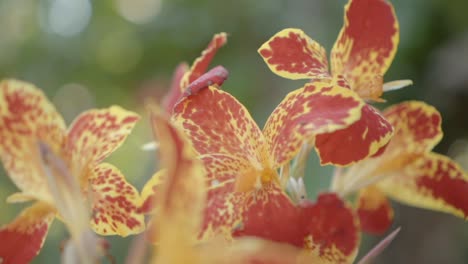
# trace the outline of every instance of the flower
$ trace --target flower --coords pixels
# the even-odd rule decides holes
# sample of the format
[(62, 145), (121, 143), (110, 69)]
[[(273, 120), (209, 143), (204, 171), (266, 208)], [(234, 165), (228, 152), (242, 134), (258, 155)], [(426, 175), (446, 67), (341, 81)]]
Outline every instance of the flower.
[(383, 112), (384, 116), (395, 128), (395, 134), (382, 155), (363, 161), (336, 175), (331, 189), (344, 195), (359, 191), (357, 210), (360, 217), (363, 230), (375, 234), (380, 234), (386, 231), (391, 224), (393, 216), (393, 211), (389, 202), (387, 196), (399, 202), (409, 205), (422, 208), (450, 213), (468, 220), (468, 174), (457, 164), (447, 157), (430, 151), (442, 139), (441, 116), (435, 108), (422, 102), (410, 101), (391, 106)]
[[(282, 189), (277, 169), (289, 162), (297, 153), (304, 142), (312, 141), (316, 132), (329, 131), (342, 128), (355, 120), (355, 113), (360, 110), (360, 99), (349, 90), (337, 92), (337, 84), (324, 81), (314, 81), (289, 94), (279, 105), (269, 118), (262, 132), (255, 123), (244, 106), (228, 93), (211, 86), (184, 97), (173, 109), (172, 122), (186, 133), (207, 173), (206, 183), (208, 191), (200, 240), (203, 241), (222, 234), (228, 241), (238, 237), (253, 236), (276, 242), (287, 243), (298, 248), (304, 248), (323, 261), (328, 260), (335, 263), (343, 263), (354, 259), (359, 244), (358, 223), (350, 207), (333, 193), (322, 194), (314, 203), (305, 201), (295, 205)], [(159, 189), (154, 187), (161, 181), (159, 173), (143, 188), (142, 197), (148, 197)]]
[[(154, 106), (151, 117), (155, 137), (162, 143), (159, 149), (160, 162), (164, 169), (164, 177), (162, 177), (155, 198), (158, 202), (155, 208), (155, 216), (152, 220), (153, 228), (152, 236), (157, 236), (158, 243), (154, 252), (153, 263), (316, 263), (317, 258), (305, 253), (303, 249), (261, 238), (239, 238), (234, 241), (227, 242), (218, 238), (211, 238), (200, 241), (196, 239), (203, 227), (203, 215), (205, 208), (207, 196), (206, 173), (202, 163), (197, 157), (189, 141), (181, 130), (175, 125), (159, 110), (154, 110)], [(315, 227), (309, 225), (308, 229), (329, 229), (340, 226), (333, 225), (339, 221), (331, 217), (338, 213), (349, 213), (348, 208), (326, 208), (325, 203), (309, 207), (317, 212), (308, 212), (306, 216), (313, 216)], [(333, 257), (332, 253), (336, 253), (336, 248), (331, 245), (319, 249)], [(320, 214), (325, 214), (327, 219), (332, 223), (321, 221)], [(268, 218), (264, 218), (259, 224), (269, 225)], [(291, 204), (283, 209), (292, 211)], [(141, 260), (133, 259), (134, 263), (141, 263)], [(348, 215), (344, 214), (345, 220), (350, 220)], [(326, 198), (335, 201), (335, 196)], [(322, 237), (323, 241), (331, 243), (325, 239), (330, 238)], [(338, 206), (344, 205), (338, 201)], [(278, 233), (284, 231), (276, 229)], [(292, 222), (283, 224), (295, 224)], [(263, 226), (261, 230), (267, 230)], [(335, 214), (330, 215), (332, 210)], [(344, 230), (333, 230), (339, 232)]]
[[(380, 97), (384, 91), (383, 76), (389, 67), (395, 55), (399, 38), (399, 25), (392, 5), (384, 0), (350, 0), (345, 8), (344, 25), (339, 34), (331, 53), (331, 72), (329, 72), (325, 49), (299, 29), (288, 28), (281, 31), (276, 34), (260, 47), (258, 51), (274, 74), (290, 79), (318, 79), (339, 78), (345, 84), (343, 89), (347, 88), (358, 94), (362, 99), (367, 100), (381, 101)], [(392, 129), (388, 122), (372, 106), (365, 104), (360, 113), (360, 119), (350, 126), (343, 129), (318, 135), (315, 142), (315, 147), (319, 154), (322, 164), (331, 164), (343, 166), (352, 164), (358, 161), (380, 153), (391, 138)], [(411, 81), (395, 81), (385, 87), (388, 90), (407, 85)]]
[(136, 209), (140, 202), (139, 194), (133, 186), (128, 183), (118, 169), (107, 163), (100, 163), (124, 142), (139, 117), (135, 114), (116, 106), (105, 109), (96, 109), (87, 111), (78, 116), (67, 131), (63, 119), (39, 89), (28, 83), (14, 80), (7, 80), (0, 83), (0, 157), (9, 176), (21, 192), (9, 196), (8, 202), (35, 201), (33, 206), (26, 208), (14, 221), (0, 228), (0, 239), (5, 246), (0, 247), (0, 257), (4, 263), (26, 263), (36, 256), (41, 248), (50, 225), (56, 214), (62, 213), (57, 208), (58, 204), (51, 191), (43, 155), (38, 147), (39, 143), (45, 145), (68, 166), (67, 170), (79, 181), (83, 201), (89, 202), (92, 210), (91, 226), (97, 234), (108, 235), (117, 234), (123, 236), (140, 232), (144, 229), (143, 215), (137, 213)]

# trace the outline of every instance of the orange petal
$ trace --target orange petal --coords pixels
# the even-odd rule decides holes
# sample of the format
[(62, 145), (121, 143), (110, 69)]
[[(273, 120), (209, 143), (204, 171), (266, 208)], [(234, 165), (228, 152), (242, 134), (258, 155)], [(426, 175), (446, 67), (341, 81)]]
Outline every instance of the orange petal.
[(218, 49), (225, 45), (227, 41), (227, 34), (223, 32), (214, 35), (211, 41), (202, 53), (201, 56), (196, 59), (193, 63), (189, 71), (185, 75), (182, 80), (181, 88), (184, 90), (188, 85), (197, 79), (207, 71), (209, 65), (217, 52)]
[(314, 255), (318, 256), (319, 263), (352, 263), (356, 256), (359, 248), (360, 238), (359, 222), (351, 207), (343, 201), (334, 193), (326, 193), (320, 195), (315, 203), (303, 203), (302, 208), (302, 222), (300, 225), (307, 235), (305, 239), (306, 247), (311, 250)]
[(393, 220), (394, 213), (390, 203), (386, 197), (376, 186), (371, 186), (360, 190), (358, 197), (357, 210), (359, 217), (362, 230), (371, 234), (380, 235), (386, 232), (391, 225)]
[(441, 127), (441, 115), (435, 108), (422, 102), (414, 101), (410, 101), (391, 106), (384, 111), (384, 115), (388, 122), (394, 126), (395, 132), (390, 144), (389, 144), (387, 152), (399, 152), (403, 151), (409, 153), (418, 153), (430, 151), (441, 139), (443, 135)]
[(89, 182), (90, 196), (92, 200), (93, 217), (91, 220), (91, 225), (95, 232), (102, 235), (115, 235), (126, 236), (132, 234), (140, 233), (144, 228), (144, 219), (143, 215), (137, 212), (138, 208), (141, 203), (140, 197), (138, 191), (129, 183), (125, 179), (119, 170), (110, 164), (104, 163), (95, 167), (89, 177)]
[(96, 109), (87, 111), (78, 116), (70, 127), (68, 135), (67, 144), (68, 149), (71, 153), (72, 163), (74, 167), (73, 172), (77, 175), (82, 175), (82, 171), (85, 166), (98, 163), (111, 154), (115, 149), (119, 147), (130, 133), (136, 123), (139, 119), (139, 116), (133, 112), (127, 111), (118, 106), (114, 106), (104, 109)]
[(31, 84), (24, 82), (13, 80), (9, 80), (0, 82), (0, 157), (7, 172), (12, 180), (23, 193), (44, 201), (51, 201), (41, 169), (41, 161), (37, 146), (39, 140), (49, 145), (54, 151), (58, 151), (61, 147), (65, 136), (66, 130), (64, 122), (62, 118), (57, 112), (53, 105), (48, 101), (43, 92)]
[(365, 105), (362, 109), (361, 117), (359, 121), (344, 129), (329, 133), (318, 135), (316, 138), (316, 148), (320, 157), (322, 165), (331, 164), (343, 166), (348, 165), (380, 153), (386, 146), (392, 137), (393, 129), (391, 125), (380, 115), (376, 109), (369, 105)]
[(427, 153), (416, 157), (404, 167), (395, 169), (394, 173), (388, 175), (383, 181), (379, 182), (378, 186), (392, 198), (400, 202), (417, 207), (450, 213), (468, 220), (468, 174), (456, 163), (445, 156), (434, 153)]
[(166, 170), (160, 170), (152, 176), (150, 180), (145, 183), (145, 185), (142, 190), (141, 195), (141, 199), (142, 203), (139, 209), (139, 212), (146, 214), (148, 214), (152, 212), (154, 208), (156, 202), (154, 199), (158, 189), (166, 176)]
[(328, 64), (325, 51), (323, 47), (308, 36), (300, 29), (288, 28), (277, 33), (261, 46), (258, 51), (272, 72), (280, 76), (289, 79), (310, 79), (323, 76), (329, 76), (328, 69)]
[(178, 101), (181, 97), (183, 93), (183, 90), (181, 86), (181, 81), (186, 72), (188, 72), (188, 65), (185, 63), (180, 63), (176, 68), (173, 74), (172, 80), (169, 92), (166, 95), (163, 100), (162, 104), (164, 108), (167, 113), (172, 113), (172, 110), (174, 106)]
[(186, 252), (188, 256), (192, 250), (192, 243), (198, 234), (202, 221), (202, 214), (206, 199), (205, 174), (201, 162), (195, 158), (195, 154), (190, 144), (182, 133), (164, 116), (159, 112), (154, 111), (151, 117), (153, 129), (156, 138), (160, 139), (160, 150), (161, 164), (167, 171), (167, 176), (160, 187), (160, 191), (156, 193), (157, 209), (157, 216), (155, 228), (159, 241), (158, 259), (163, 263), (171, 262), (178, 263), (181, 258), (180, 252)]
[(31, 260), (38, 255), (42, 247), (50, 225), (54, 218), (55, 214), (52, 208), (44, 203), (35, 203), (34, 205), (23, 210), (21, 214), (11, 223), (2, 227), (0, 230), (0, 239), (1, 243), (0, 250), (0, 263), (5, 264), (15, 264), (30, 263)]
[(359, 120), (364, 102), (353, 91), (346, 89), (346, 85), (344, 81), (330, 81), (330, 79), (314, 80), (303, 87), (288, 94), (273, 112), (267, 121), (263, 131), (266, 139), (270, 146), (271, 156), (274, 157), (275, 166), (278, 167), (292, 159), (298, 152), (303, 143), (311, 141), (316, 135), (323, 133), (331, 132), (342, 129)]
[(331, 62), (333, 75), (344, 75), (346, 79), (350, 82), (352, 89), (365, 99), (371, 99), (376, 100), (381, 96), (383, 87), (383, 76), (389, 67), (395, 55), (399, 39), (399, 25), (392, 5), (388, 2), (384, 0), (350, 0), (345, 9), (344, 25), (336, 41), (331, 53)]
[(265, 143), (262, 133), (248, 112), (246, 108), (231, 95), (214, 87), (209, 87), (189, 96), (176, 105), (174, 109), (173, 120), (182, 127), (189, 137), (198, 153), (202, 155), (207, 154), (223, 154), (244, 160), (247, 160), (255, 164), (263, 164), (263, 160), (259, 156), (265, 145)]

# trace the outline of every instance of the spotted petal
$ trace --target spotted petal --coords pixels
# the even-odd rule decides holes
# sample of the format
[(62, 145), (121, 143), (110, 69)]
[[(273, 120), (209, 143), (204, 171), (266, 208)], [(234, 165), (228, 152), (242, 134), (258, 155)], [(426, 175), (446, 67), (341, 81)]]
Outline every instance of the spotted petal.
[(9, 80), (0, 82), (0, 157), (7, 172), (12, 180), (23, 193), (23, 195), (34, 197), (39, 200), (52, 201), (46, 186), (46, 182), (41, 174), (41, 161), (39, 152), (37, 150), (37, 142), (41, 141), (48, 144), (54, 151), (58, 151), (62, 145), (66, 131), (65, 125), (63, 119), (57, 112), (53, 105), (48, 101), (43, 92), (31, 84), (25, 82), (13, 80)]
[(30, 262), (38, 254), (42, 247), (51, 223), (53, 221), (55, 214), (52, 208), (45, 204), (39, 202), (23, 210), (23, 211), (14, 221), (7, 225), (3, 226), (0, 230), (0, 239), (1, 243), (0, 250), (0, 263), (5, 264), (25, 264)]
[(189, 71), (185, 75), (182, 80), (181, 88), (184, 89), (191, 83), (197, 79), (207, 71), (208, 67), (218, 50), (220, 48), (226, 44), (227, 40), (227, 34), (223, 32), (214, 35), (211, 41), (202, 53), (201, 56), (196, 59), (193, 63)]
[(223, 154), (248, 161), (259, 166), (264, 162), (259, 155), (263, 149), (265, 142), (262, 133), (248, 112), (246, 108), (231, 95), (214, 87), (209, 87), (187, 97), (175, 106), (174, 111), (173, 120), (183, 128), (192, 142), (197, 152), (202, 155), (207, 154)]
[(322, 76), (329, 76), (328, 69), (328, 62), (326, 57), (326, 53), (323, 47), (308, 36), (300, 29), (288, 28), (277, 33), (261, 46), (258, 51), (272, 72), (282, 77), (290, 79), (310, 79)]
[(352, 91), (346, 88), (345, 82), (342, 80), (334, 82), (330, 79), (314, 80), (303, 87), (288, 94), (272, 113), (265, 125), (263, 132), (270, 147), (271, 156), (274, 158), (275, 166), (278, 167), (292, 159), (300, 149), (303, 143), (312, 141), (316, 135), (323, 133), (331, 132), (345, 128), (350, 125), (359, 120), (364, 102)]
[(358, 195), (357, 212), (358, 213), (362, 230), (368, 233), (378, 235), (385, 233), (392, 224), (394, 212), (392, 207), (386, 196), (375, 186), (371, 186), (361, 190)]
[(130, 133), (136, 123), (139, 119), (139, 116), (133, 112), (127, 111), (118, 106), (113, 106), (106, 109), (90, 110), (83, 113), (76, 118), (70, 127), (67, 142), (67, 149), (71, 152), (72, 162), (74, 167), (72, 171), (77, 175), (81, 175), (82, 170), (87, 166), (91, 164), (97, 164), (111, 154), (115, 149), (119, 147)]
[(383, 181), (379, 182), (378, 186), (392, 198), (400, 202), (417, 207), (450, 213), (468, 220), (468, 174), (456, 163), (445, 156), (434, 153), (426, 153), (417, 156), (403, 167), (397, 168), (393, 173), (389, 173)]
[(395, 132), (391, 142), (388, 147), (387, 152), (397, 152), (418, 153), (430, 151), (441, 139), (443, 135), (441, 127), (441, 115), (435, 108), (422, 102), (414, 101), (410, 101), (395, 105), (386, 109), (384, 115), (388, 122), (395, 127)]
[(399, 39), (399, 25), (392, 5), (385, 0), (350, 0), (345, 9), (344, 25), (336, 41), (331, 53), (331, 63), (333, 75), (344, 75), (346, 79), (350, 82), (351, 87), (363, 98), (376, 100), (381, 96), (383, 88), (383, 76), (389, 67), (395, 55)]
[(359, 246), (360, 239), (359, 222), (351, 207), (343, 201), (334, 193), (325, 193), (320, 195), (315, 203), (304, 203), (302, 213), (302, 223), (300, 225), (307, 235), (304, 241), (307, 249), (311, 250), (313, 254), (317, 256), (319, 261), (313, 263), (352, 263), (356, 256)]
[(144, 227), (144, 216), (137, 211), (141, 203), (139, 193), (131, 184), (126, 181), (124, 177), (118, 169), (111, 165), (106, 163), (102, 163), (95, 167), (89, 177), (89, 188), (92, 201), (93, 218), (91, 220), (91, 226), (98, 234), (105, 235), (112, 235), (117, 234), (121, 236), (125, 236), (143, 231)]
[(320, 157), (321, 164), (331, 164), (343, 166), (351, 164), (371, 156), (379, 154), (383, 151), (393, 135), (393, 127), (378, 113), (376, 109), (369, 105), (365, 105), (362, 109), (361, 117), (359, 121), (344, 129), (329, 133), (318, 135), (316, 139), (316, 148)]

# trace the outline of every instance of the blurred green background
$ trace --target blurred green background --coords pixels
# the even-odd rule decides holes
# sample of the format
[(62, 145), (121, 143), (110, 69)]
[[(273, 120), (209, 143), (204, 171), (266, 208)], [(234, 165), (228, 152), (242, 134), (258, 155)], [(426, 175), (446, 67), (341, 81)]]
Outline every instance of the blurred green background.
[[(139, 189), (155, 170), (154, 153), (141, 151), (141, 146), (151, 139), (143, 105), (144, 99), (150, 97), (160, 98), (167, 90), (174, 67), (181, 61), (192, 62), (206, 45), (214, 33), (224, 31), (229, 34), (228, 45), (221, 49), (212, 66), (223, 64), (230, 72), (230, 77), (223, 87), (244, 103), (261, 126), (275, 106), (286, 93), (301, 86), (303, 82), (285, 80), (271, 73), (255, 50), (278, 30), (288, 27), (300, 27), (329, 51), (342, 25), (344, 0), (256, 0), (220, 1), (208, 0), (0, 0), (0, 77), (27, 80), (42, 88), (63, 115), (69, 124), (79, 112), (92, 107), (106, 107), (115, 103), (140, 113), (145, 116), (125, 143), (109, 160), (120, 168)], [(415, 84), (405, 89), (384, 94), (389, 104), (407, 100), (423, 100), (435, 106), (443, 113), (445, 137), (435, 150), (458, 160), (468, 170), (468, 36), (468, 0), (393, 0), (400, 23), (401, 39), (398, 53), (384, 80), (412, 79)], [(395, 204), (396, 215), (394, 226), (402, 226), (402, 231), (386, 252), (378, 259), (377, 263), (468, 263), (468, 223), (452, 216), (403, 206)], [(59, 243), (67, 236), (62, 223), (55, 221), (41, 253), (34, 263), (59, 263)], [(309, 190), (312, 195), (328, 186), (332, 168), (320, 168), (313, 156), (307, 169)], [(130, 238), (122, 239), (111, 238), (111, 252), (119, 263), (123, 263)], [(0, 225), (9, 222), (23, 206), (0, 202)], [(2, 170), (0, 171), (0, 201), (4, 201), (16, 188)], [(378, 238), (367, 237), (362, 252)]]

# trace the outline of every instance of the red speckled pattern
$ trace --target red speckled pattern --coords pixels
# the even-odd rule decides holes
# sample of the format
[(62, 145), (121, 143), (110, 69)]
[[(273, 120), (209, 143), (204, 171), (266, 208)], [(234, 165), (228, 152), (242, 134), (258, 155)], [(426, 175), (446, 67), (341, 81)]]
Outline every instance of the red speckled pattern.
[(51, 198), (44, 180), (41, 174), (40, 156), (37, 150), (37, 143), (39, 140), (46, 144), (55, 151), (60, 151), (66, 136), (66, 128), (62, 118), (53, 106), (39, 89), (28, 83), (14, 80), (8, 80), (0, 83), (0, 155), (3, 165), (9, 176), (19, 189), (27, 194), (40, 199), (50, 201)]
[(376, 109), (369, 105), (365, 105), (362, 109), (361, 117), (359, 121), (344, 129), (336, 131), (331, 133), (321, 134), (316, 137), (316, 147), (322, 164), (332, 164), (344, 166), (362, 160), (379, 152), (379, 150), (387, 145), (393, 133), (393, 128)]
[(134, 126), (139, 119), (139, 116), (118, 106), (113, 106), (106, 109), (99, 109), (89, 110), (79, 115), (70, 126), (67, 141), (67, 148), (72, 158), (72, 165), (75, 173), (83, 170), (87, 166), (99, 163), (108, 156), (123, 143), (126, 138), (131, 132)]
[(280, 76), (291, 79), (308, 79), (315, 78), (319, 76), (329, 76), (328, 69), (328, 64), (324, 48), (307, 36), (301, 29), (283, 29), (276, 34), (260, 47), (258, 51), (272, 71)]
[(420, 155), (411, 162), (403, 167), (395, 171), (394, 175), (379, 183), (379, 187), (392, 198), (397, 200), (403, 203), (418, 207), (451, 213), (468, 220), (468, 175), (457, 163), (442, 155), (434, 153), (426, 153)]
[(196, 150), (200, 154), (226, 154), (260, 164), (263, 162), (257, 155), (265, 145), (265, 141), (263, 137), (262, 133), (250, 115), (245, 107), (229, 94), (214, 87), (209, 87), (199, 92), (195, 95), (190, 96), (175, 106), (173, 117), (174, 121), (182, 126), (192, 142)]
[(382, 93), (383, 76), (389, 67), (396, 53), (399, 37), (399, 25), (392, 5), (384, 0), (352, 0), (345, 6), (345, 12), (344, 25), (336, 41), (331, 53), (332, 75), (341, 74), (350, 82), (352, 89), (366, 99), (378, 99)]
[(278, 167), (292, 159), (300, 149), (304, 142), (309, 142), (318, 134), (334, 131), (345, 128), (359, 119), (361, 110), (364, 104), (356, 94), (344, 86), (340, 86), (340, 82), (334, 82), (329, 79), (321, 79), (307, 84), (303, 87), (288, 94), (272, 113), (266, 123), (263, 132), (270, 146), (270, 151), (275, 163), (275, 167)]
[(387, 108), (384, 112), (384, 116), (395, 128), (395, 132), (391, 142), (388, 148), (388, 152), (398, 151), (413, 152), (417, 152), (418, 153), (430, 151), (441, 139), (443, 135), (441, 127), (441, 123), (442, 119), (440, 113), (433, 107), (422, 102), (414, 101), (408, 101)]
[(117, 234), (125, 236), (143, 231), (144, 227), (144, 219), (143, 215), (137, 212), (137, 208), (140, 203), (140, 197), (138, 191), (130, 184), (126, 180), (119, 170), (110, 164), (104, 163), (96, 166), (93, 170), (89, 178), (89, 187), (91, 192), (93, 217), (91, 220), (91, 225), (96, 232), (103, 235), (108, 235)]

